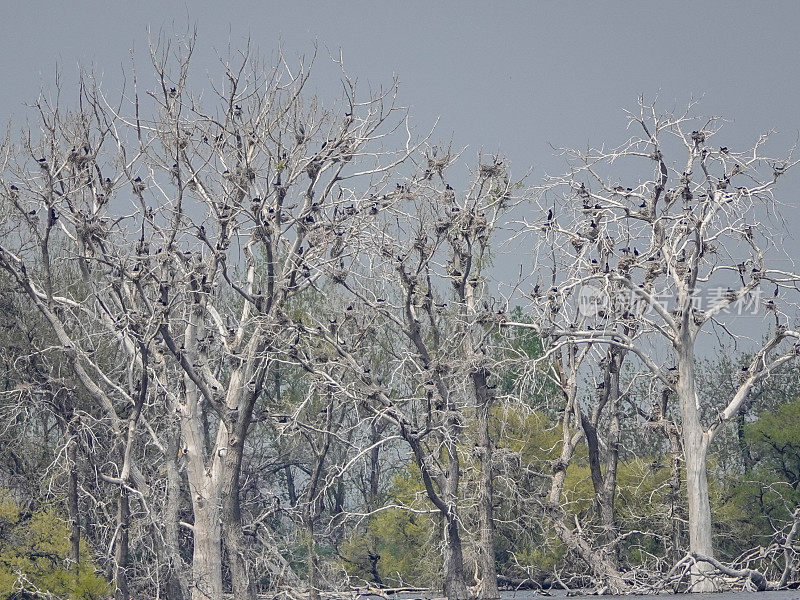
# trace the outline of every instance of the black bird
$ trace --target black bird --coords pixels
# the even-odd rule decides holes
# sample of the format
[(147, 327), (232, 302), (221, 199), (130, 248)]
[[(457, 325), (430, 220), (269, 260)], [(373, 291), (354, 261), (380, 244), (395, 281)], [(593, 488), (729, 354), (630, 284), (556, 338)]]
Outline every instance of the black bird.
[(697, 144), (703, 143), (705, 140), (705, 133), (702, 131), (696, 131), (696, 130), (691, 132), (691, 139)]
[(779, 294), (779, 288), (777, 284), (776, 286), (773, 295), (775, 297), (777, 297)]
[(553, 210), (549, 208), (547, 216), (547, 222), (552, 221), (553, 215)]

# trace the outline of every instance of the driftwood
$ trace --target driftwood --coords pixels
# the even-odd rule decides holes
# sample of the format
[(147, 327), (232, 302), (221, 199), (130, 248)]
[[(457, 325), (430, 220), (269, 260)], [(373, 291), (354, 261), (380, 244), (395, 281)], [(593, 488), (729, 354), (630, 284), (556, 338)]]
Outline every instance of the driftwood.
[(755, 569), (736, 569), (727, 566), (716, 559), (696, 552), (689, 554), (696, 561), (705, 562), (711, 565), (720, 572), (734, 578), (749, 580), (757, 591), (773, 590), (778, 589), (778, 583), (768, 581), (764, 575)]
[(779, 585), (780, 588), (791, 587), (788, 581), (792, 567), (792, 550), (794, 542), (800, 528), (800, 506), (795, 511), (793, 515), (794, 520), (793, 525), (789, 533), (783, 546), (784, 558), (785, 565)]

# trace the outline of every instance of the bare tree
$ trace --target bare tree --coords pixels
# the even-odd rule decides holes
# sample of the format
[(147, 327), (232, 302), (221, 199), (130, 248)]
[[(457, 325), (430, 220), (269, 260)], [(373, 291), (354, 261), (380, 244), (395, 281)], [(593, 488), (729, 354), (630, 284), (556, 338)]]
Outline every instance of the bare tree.
[[(579, 222), (559, 223), (559, 209), (551, 210), (544, 224), (570, 236), (572, 245), (609, 246), (608, 258), (594, 256), (588, 269), (596, 272), (569, 280), (571, 286), (584, 286), (601, 299), (624, 291), (630, 302), (626, 312), (637, 315), (637, 337), (610, 327), (576, 328), (568, 337), (578, 343), (604, 343), (634, 354), (642, 366), (676, 393), (679, 405), (689, 507), (690, 551), (713, 557), (711, 517), (706, 462), (709, 447), (722, 427), (735, 417), (754, 385), (798, 354), (790, 341), (798, 335), (793, 327), (797, 276), (791, 267), (782, 269), (780, 261), (791, 262), (776, 242), (777, 231), (766, 220), (778, 218), (772, 192), (776, 180), (797, 161), (765, 157), (762, 152), (767, 135), (743, 152), (710, 146), (713, 136), (720, 135), (721, 119), (696, 119), (691, 113), (659, 115), (653, 106), (641, 104), (639, 113), (629, 115), (631, 125), (641, 132), (614, 150), (564, 151), (573, 164), (569, 175), (551, 179), (546, 187), (549, 199), (566, 202), (566, 214), (573, 214), (571, 207), (578, 203), (583, 216)], [(711, 329), (738, 342), (755, 344), (752, 360), (742, 369), (740, 384), (724, 406), (704, 406), (697, 393), (695, 366), (699, 333)], [(747, 339), (733, 318), (742, 305), (766, 289), (770, 294), (760, 302), (769, 317), (761, 339)], [(692, 589), (698, 591), (713, 589), (708, 563), (694, 562)], [(653, 175), (626, 186), (627, 169), (644, 161)], [(674, 168), (666, 156), (671, 152), (684, 154), (684, 163)], [(674, 363), (659, 364), (659, 352), (672, 355)]]
[[(637, 134), (615, 150), (564, 151), (572, 170), (531, 191), (500, 157), (479, 154), (474, 171), (455, 173), (461, 154), (412, 132), (394, 83), (364, 96), (340, 64), (342, 92), (330, 105), (308, 94), (313, 58), (265, 64), (249, 45), (221, 59), (219, 76), (196, 84), (192, 64), (196, 35), (160, 36), (148, 47), (153, 76), (143, 81), (133, 67), (118, 99), (112, 100), (91, 73), (81, 72), (76, 94), (68, 102), (59, 84), (31, 105), (36, 124), (0, 142), (0, 279), (3, 436), (38, 449), (35, 459), (3, 444), (2, 484), (19, 492), (35, 470), (50, 469), (46, 483), (64, 502), (73, 577), (77, 583), (88, 537), (120, 600), (147, 594), (189, 600), (256, 597), (268, 585), (295, 599), (353, 585), (339, 553), (353, 526), (362, 532), (381, 510), (421, 512), (440, 548), (443, 594), (454, 600), (499, 598), (498, 532), (568, 548), (566, 564), (578, 558), (581, 584), (596, 583), (596, 591), (624, 592), (653, 583), (654, 573), (628, 561), (631, 537), (650, 535), (622, 521), (617, 494), (626, 427), (660, 432), (655, 451), (671, 455), (671, 514), (657, 521), (677, 523), (682, 463), (687, 477), (689, 552), (667, 575), (671, 584), (691, 574), (691, 590), (712, 590), (717, 572), (767, 588), (787, 585), (795, 570), (797, 518), (775, 525), (770, 568), (762, 573), (750, 554), (726, 566), (714, 556), (707, 470), (708, 449), (728, 421), (738, 420), (741, 446), (747, 409), (758, 404), (759, 388), (800, 355), (800, 331), (795, 325), (799, 276), (778, 242), (781, 223), (772, 187), (797, 160), (764, 157), (765, 135), (744, 152), (710, 146), (723, 121), (659, 113), (644, 103), (629, 119)], [(707, 331), (749, 353), (731, 389), (704, 397), (699, 390), (697, 360)], [(557, 431), (551, 448), (509, 450), (506, 424), (543, 410)], [(518, 251), (531, 249), (532, 272), (497, 282), (493, 263)], [(386, 493), (398, 473), (418, 475), (417, 500), (396, 502)], [(568, 471), (585, 462), (588, 500), (580, 511), (570, 499)], [(656, 560), (658, 576), (683, 542), (674, 526)], [(369, 577), (381, 585), (380, 557), (369, 548)], [(759, 309), (760, 320), (736, 314), (748, 302)], [(535, 339), (536, 352), (518, 347), (528, 333)]]
[[(127, 561), (128, 493), (135, 493), (144, 503), (148, 490), (136, 467), (134, 448), (143, 407), (150, 400), (161, 403), (162, 412), (180, 415), (181, 444), (177, 453), (185, 467), (192, 508), (192, 598), (219, 598), (223, 592), (221, 538), (229, 561), (234, 594), (253, 599), (256, 579), (243, 539), (239, 493), (243, 445), (276, 349), (284, 345), (287, 302), (310, 288), (333, 259), (328, 251), (357, 233), (361, 221), (344, 209), (348, 198), (365, 194), (414, 150), (410, 137), (400, 136), (405, 112), (394, 105), (395, 87), (362, 100), (345, 75), (342, 103), (331, 112), (302, 96), (309, 75), (306, 65), (290, 66), (281, 56), (273, 68), (264, 68), (249, 48), (224, 63), (223, 81), (210, 83), (210, 106), (188, 87), (194, 36), (174, 40), (164, 36), (150, 47), (156, 86), (142, 94), (134, 77), (130, 100), (113, 106), (89, 75), (83, 78), (75, 114), (62, 108), (61, 99), (38, 101), (41, 136), (27, 135), (21, 148), (4, 146), (3, 192), (16, 213), (17, 230), (0, 249), (0, 264), (46, 317), (86, 392), (102, 407), (121, 445), (118, 475), (103, 477), (119, 485), (118, 587), (123, 598), (127, 593), (121, 579)], [(84, 323), (98, 323), (127, 356), (128, 365), (105, 365), (95, 355), (95, 343)], [(54, 273), (62, 262), (79, 264), (82, 280), (77, 288), (55, 289)], [(170, 430), (148, 427), (156, 445), (171, 456), (173, 448), (160, 436)], [(168, 553), (178, 561), (177, 534), (173, 529)], [(399, 135), (398, 151), (378, 144)], [(172, 518), (178, 517), (173, 496)]]
[[(465, 460), (474, 458), (478, 469), (476, 504), (479, 528), (474, 543), (478, 577), (476, 593), (483, 598), (498, 598), (493, 538), (492, 493), (492, 442), (489, 429), (490, 409), (494, 398), (492, 334), (507, 307), (489, 297), (490, 285), (485, 277), (490, 236), (501, 227), (502, 217), (518, 201), (514, 195), (515, 185), (498, 157), (481, 165), (462, 198), (447, 181), (445, 171), (457, 157), (434, 147), (424, 156), (424, 171), (374, 198), (372, 204), (353, 205), (352, 211), (386, 215), (374, 221), (372, 232), (350, 251), (359, 259), (349, 270), (332, 272), (332, 280), (346, 291), (343, 321), (332, 316), (329, 324), (316, 327), (337, 351), (341, 363), (348, 365), (364, 396), (348, 391), (356, 403), (390, 426), (406, 442), (421, 475), (426, 496), (441, 518), (444, 592), (448, 598), (466, 598), (468, 594), (465, 568), (462, 472)], [(378, 331), (399, 341), (386, 349), (394, 363), (391, 367), (371, 361), (370, 348)], [(467, 457), (464, 448), (469, 415), (475, 425), (475, 457)]]

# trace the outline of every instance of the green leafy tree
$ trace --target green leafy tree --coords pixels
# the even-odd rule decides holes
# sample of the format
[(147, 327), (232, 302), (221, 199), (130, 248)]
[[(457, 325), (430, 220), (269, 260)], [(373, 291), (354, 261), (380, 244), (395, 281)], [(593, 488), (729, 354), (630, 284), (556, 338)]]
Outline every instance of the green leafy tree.
[[(26, 511), (4, 490), (0, 490), (0, 600), (44, 596), (51, 593), (54, 597), (76, 600), (91, 600), (106, 597), (110, 591), (109, 585), (97, 572), (96, 566), (89, 558), (87, 553), (82, 554), (78, 564), (71, 564), (68, 559), (70, 548), (70, 531), (68, 522), (52, 508), (44, 508), (31, 512)], [(83, 540), (82, 545), (86, 547), (87, 543)]]

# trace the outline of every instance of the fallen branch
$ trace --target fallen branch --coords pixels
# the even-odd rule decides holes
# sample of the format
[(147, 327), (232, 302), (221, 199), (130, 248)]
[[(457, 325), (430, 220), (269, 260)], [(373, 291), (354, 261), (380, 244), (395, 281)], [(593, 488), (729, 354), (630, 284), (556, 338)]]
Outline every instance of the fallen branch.
[(769, 582), (763, 574), (756, 570), (747, 568), (743, 569), (735, 569), (727, 566), (714, 558), (699, 553), (693, 552), (690, 556), (697, 561), (709, 563), (716, 569), (722, 573), (731, 577), (749, 580), (753, 585), (757, 591), (776, 590), (779, 585), (773, 582)]

